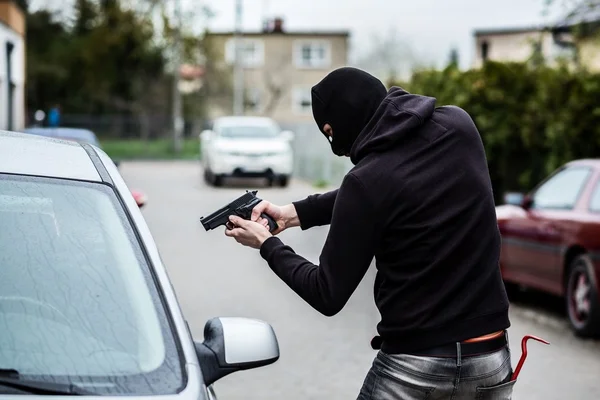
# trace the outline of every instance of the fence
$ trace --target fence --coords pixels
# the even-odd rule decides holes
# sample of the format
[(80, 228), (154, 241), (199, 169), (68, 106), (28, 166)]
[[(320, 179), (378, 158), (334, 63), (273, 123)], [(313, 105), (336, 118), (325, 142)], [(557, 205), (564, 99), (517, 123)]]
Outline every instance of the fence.
[(290, 130), (295, 133), (294, 147), (295, 163), (295, 176), (311, 182), (337, 186), (341, 183), (342, 179), (352, 166), (352, 164), (348, 158), (335, 156), (332, 152), (329, 144), (323, 135), (316, 127), (315, 123), (305, 123), (285, 124), (281, 124), (283, 129)]
[[(60, 119), (60, 125), (64, 127), (72, 127), (88, 129), (95, 133), (98, 137), (106, 139), (141, 139), (146, 138), (151, 139), (164, 138), (169, 136), (172, 131), (172, 118), (167, 114), (160, 114), (148, 115), (143, 118), (127, 115), (95, 115), (63, 114)], [(205, 126), (205, 121), (199, 119), (186, 121), (184, 125), (184, 136), (189, 137), (195, 135), (201, 131)], [(35, 123), (34, 115), (32, 114), (28, 119), (31, 126)]]

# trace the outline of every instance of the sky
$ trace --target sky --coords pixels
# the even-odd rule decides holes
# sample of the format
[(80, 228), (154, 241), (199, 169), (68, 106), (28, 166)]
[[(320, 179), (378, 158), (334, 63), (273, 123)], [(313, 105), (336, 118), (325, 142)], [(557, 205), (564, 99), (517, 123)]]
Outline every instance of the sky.
[[(399, 39), (412, 47), (421, 62), (438, 66), (446, 65), (452, 47), (458, 48), (461, 68), (469, 68), (474, 55), (473, 29), (496, 27), (514, 27), (536, 25), (557, 17), (564, 10), (560, 4), (552, 6), (550, 16), (543, 16), (544, 0), (319, 0), (242, 0), (244, 29), (260, 30), (265, 17), (281, 16), (284, 20), (284, 28), (291, 30), (315, 30), (322, 29), (350, 31), (351, 63), (367, 53), (373, 42), (373, 35), (384, 35), (392, 29), (396, 32)], [(207, 25), (213, 31), (233, 30), (235, 23), (235, 0), (180, 0), (185, 8), (201, 3), (210, 7), (216, 14)]]

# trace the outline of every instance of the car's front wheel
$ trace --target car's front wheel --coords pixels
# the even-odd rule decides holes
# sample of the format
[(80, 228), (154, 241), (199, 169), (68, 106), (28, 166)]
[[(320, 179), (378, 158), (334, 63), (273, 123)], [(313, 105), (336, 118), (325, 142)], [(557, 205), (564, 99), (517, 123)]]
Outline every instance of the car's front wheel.
[(205, 183), (210, 184), (211, 184), (211, 177), (210, 172), (206, 167), (204, 170), (203, 176)]
[(223, 176), (214, 174), (207, 166), (204, 171), (204, 178), (205, 182), (209, 185), (215, 186), (217, 187), (222, 186), (223, 182)]
[(287, 187), (289, 184), (289, 176), (285, 175), (279, 178), (279, 184), (283, 187)]
[(598, 289), (593, 279), (593, 263), (588, 255), (584, 254), (575, 258), (569, 267), (569, 270), (566, 285), (566, 302), (568, 314), (571, 326), (578, 336), (586, 337), (595, 336), (600, 334), (600, 303), (598, 295)]

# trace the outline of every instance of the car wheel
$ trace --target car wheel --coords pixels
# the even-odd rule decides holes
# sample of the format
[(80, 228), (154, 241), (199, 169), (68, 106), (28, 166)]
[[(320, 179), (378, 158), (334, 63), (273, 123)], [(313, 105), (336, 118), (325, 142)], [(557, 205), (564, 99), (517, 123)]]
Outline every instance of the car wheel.
[(219, 187), (223, 185), (223, 177), (219, 175), (215, 175), (213, 174), (212, 180), (212, 184), (217, 187)]
[(283, 187), (287, 187), (289, 184), (289, 177), (287, 176), (281, 176), (279, 179), (279, 184)]
[(571, 326), (576, 334), (583, 337), (595, 336), (600, 334), (600, 304), (598, 296), (598, 290), (592, 278), (593, 264), (589, 256), (584, 254), (577, 257), (570, 265), (566, 286), (566, 299), (568, 314)]
[(210, 171), (206, 168), (204, 170), (203, 178), (204, 176), (204, 181), (208, 184), (212, 184), (211, 179), (211, 175)]

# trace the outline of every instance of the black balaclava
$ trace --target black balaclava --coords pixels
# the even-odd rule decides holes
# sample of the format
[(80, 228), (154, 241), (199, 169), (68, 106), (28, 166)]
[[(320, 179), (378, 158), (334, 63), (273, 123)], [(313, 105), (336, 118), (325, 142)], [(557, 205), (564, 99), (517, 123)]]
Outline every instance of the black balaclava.
[[(311, 89), (313, 115), (319, 129), (330, 142), (334, 154), (341, 156), (349, 154), (352, 146), (359, 134), (368, 123), (387, 94), (387, 90), (381, 81), (373, 76), (359, 69), (347, 67), (334, 70), (330, 73)], [(326, 135), (323, 129), (325, 124), (330, 124), (333, 131), (332, 140)]]

